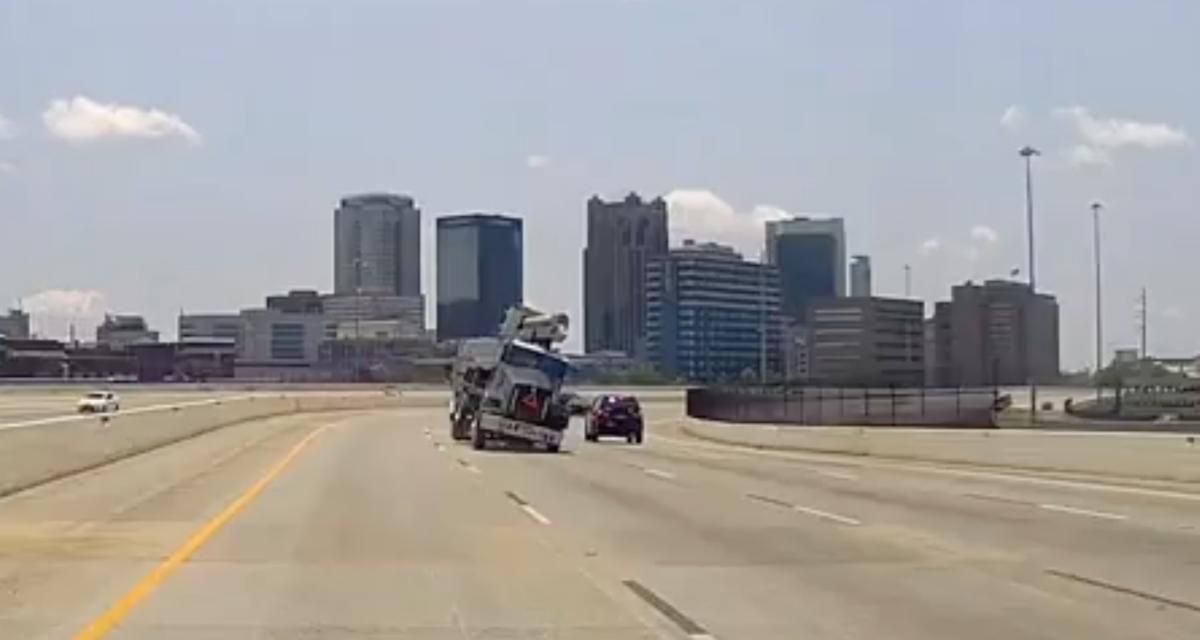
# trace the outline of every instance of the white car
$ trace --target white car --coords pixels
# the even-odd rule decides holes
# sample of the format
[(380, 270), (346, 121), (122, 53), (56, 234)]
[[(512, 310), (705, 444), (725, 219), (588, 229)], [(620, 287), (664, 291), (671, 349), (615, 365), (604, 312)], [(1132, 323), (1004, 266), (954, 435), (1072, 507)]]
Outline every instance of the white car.
[(77, 402), (78, 413), (101, 413), (114, 412), (119, 410), (119, 399), (116, 394), (110, 391), (91, 391)]

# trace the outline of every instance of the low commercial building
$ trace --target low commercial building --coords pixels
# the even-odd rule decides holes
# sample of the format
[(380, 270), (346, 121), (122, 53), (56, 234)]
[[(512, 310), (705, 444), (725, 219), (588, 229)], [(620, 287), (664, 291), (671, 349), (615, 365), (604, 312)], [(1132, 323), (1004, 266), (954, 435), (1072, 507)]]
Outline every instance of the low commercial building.
[(292, 380), (312, 379), (317, 376), (312, 370), (319, 360), (319, 348), (322, 341), (336, 337), (336, 323), (331, 323), (323, 313), (295, 313), (282, 311), (277, 308), (242, 309), (241, 316), (243, 334), (235, 371), (237, 377), (247, 377)]
[(124, 350), (134, 344), (155, 343), (159, 342), (159, 333), (149, 329), (148, 324), (142, 316), (134, 315), (106, 315), (103, 322), (96, 329), (96, 341), (98, 345), (117, 351)]
[(1027, 283), (1003, 280), (989, 280), (981, 284), (969, 282), (952, 288), (951, 300), (935, 305), (933, 338), (937, 360), (933, 365), (937, 386), (981, 386), (1026, 384), (1031, 376), (1045, 384), (1059, 379), (1059, 308), (1053, 295), (1032, 292)]
[(234, 376), (238, 344), (234, 338), (210, 337), (186, 337), (179, 340), (175, 352), (175, 373), (178, 378), (185, 380), (207, 380), (215, 378), (229, 378)]
[(278, 294), (267, 296), (265, 303), (266, 308), (284, 313), (295, 313), (318, 314), (324, 312), (324, 297), (315, 290), (297, 289), (289, 291), (285, 294)]
[(0, 336), (17, 340), (26, 339), (30, 338), (30, 317), (28, 313), (18, 309), (11, 309), (6, 316), (0, 316)]
[(180, 340), (217, 338), (234, 341), (235, 345), (240, 344), (242, 336), (242, 317), (236, 313), (201, 313), (199, 314), (181, 314), (178, 319), (178, 336)]
[(923, 302), (915, 300), (877, 297), (821, 298), (809, 306), (807, 325), (810, 381), (823, 384), (878, 386), (921, 386), (924, 380)]
[(664, 376), (708, 383), (759, 379), (764, 369), (768, 378), (778, 378), (782, 371), (781, 342), (781, 296), (779, 271), (775, 266), (746, 261), (730, 247), (709, 243), (704, 245), (685, 240), (684, 246), (670, 251), (667, 257), (650, 260), (646, 270), (647, 348), (650, 361)]
[(370, 294), (356, 295), (326, 295), (323, 300), (324, 313), (330, 321), (338, 324), (338, 335), (342, 338), (342, 327), (352, 330), (359, 330), (365, 335), (369, 335), (366, 323), (386, 323), (373, 325), (377, 330), (383, 330), (400, 338), (417, 338), (425, 335), (425, 301), (423, 296), (374, 295)]

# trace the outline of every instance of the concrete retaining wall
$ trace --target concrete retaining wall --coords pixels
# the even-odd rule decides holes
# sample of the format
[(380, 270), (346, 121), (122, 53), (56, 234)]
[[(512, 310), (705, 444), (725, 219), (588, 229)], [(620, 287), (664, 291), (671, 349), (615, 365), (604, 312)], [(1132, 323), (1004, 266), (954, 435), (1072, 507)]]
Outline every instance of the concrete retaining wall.
[(256, 395), (183, 403), (169, 407), (35, 421), (27, 425), (0, 429), (0, 496), (105, 464), (209, 431), (249, 420), (301, 412), (331, 411), (412, 406), (434, 406), (438, 404), (419, 396), (413, 398), (378, 392), (374, 393)]
[(868, 456), (1050, 471), (1073, 472), (1119, 477), (1200, 483), (1200, 436), (1182, 434), (1095, 433), (1005, 429), (934, 429), (774, 426), (720, 423), (684, 418), (683, 431), (694, 437), (722, 443), (765, 448)]

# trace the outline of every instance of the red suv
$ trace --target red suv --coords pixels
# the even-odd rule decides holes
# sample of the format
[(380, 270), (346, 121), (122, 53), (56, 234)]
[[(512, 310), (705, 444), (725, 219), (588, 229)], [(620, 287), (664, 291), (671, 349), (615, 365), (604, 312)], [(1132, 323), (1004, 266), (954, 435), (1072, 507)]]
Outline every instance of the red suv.
[(622, 436), (630, 443), (643, 443), (644, 424), (639, 403), (634, 396), (602, 395), (595, 399), (587, 416), (585, 430), (585, 440), (596, 442), (602, 436)]

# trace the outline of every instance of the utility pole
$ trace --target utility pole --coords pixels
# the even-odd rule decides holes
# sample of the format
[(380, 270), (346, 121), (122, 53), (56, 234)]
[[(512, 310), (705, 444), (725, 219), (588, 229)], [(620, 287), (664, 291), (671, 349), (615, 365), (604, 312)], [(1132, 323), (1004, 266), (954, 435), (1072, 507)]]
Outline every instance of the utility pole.
[(760, 348), (759, 359), (759, 371), (760, 385), (766, 386), (767, 374), (767, 344), (766, 333), (767, 329), (766, 312), (766, 266), (765, 257), (757, 267), (759, 271)]
[(1139, 313), (1140, 351), (1141, 360), (1145, 361), (1148, 357), (1147, 338), (1147, 326), (1148, 322), (1147, 317), (1147, 292), (1145, 287), (1143, 287), (1140, 294)]
[(1100, 202), (1094, 202), (1090, 205), (1093, 216), (1093, 237), (1094, 245), (1093, 249), (1095, 265), (1095, 366), (1097, 402), (1101, 395), (1101, 389), (1099, 373), (1103, 367), (1103, 342), (1102, 309), (1101, 243), (1100, 238), (1100, 212), (1103, 206)]
[(1027, 145), (1019, 149), (1019, 155), (1024, 158), (1026, 214), (1028, 249), (1028, 261), (1029, 305), (1025, 313), (1025, 366), (1029, 384), (1030, 407), (1029, 422), (1031, 426), (1036, 425), (1038, 408), (1037, 397), (1037, 373), (1033, 365), (1035, 354), (1035, 342), (1032, 338), (1035, 326), (1031, 312), (1036, 303), (1035, 237), (1031, 165), (1033, 157), (1041, 155), (1039, 150)]

